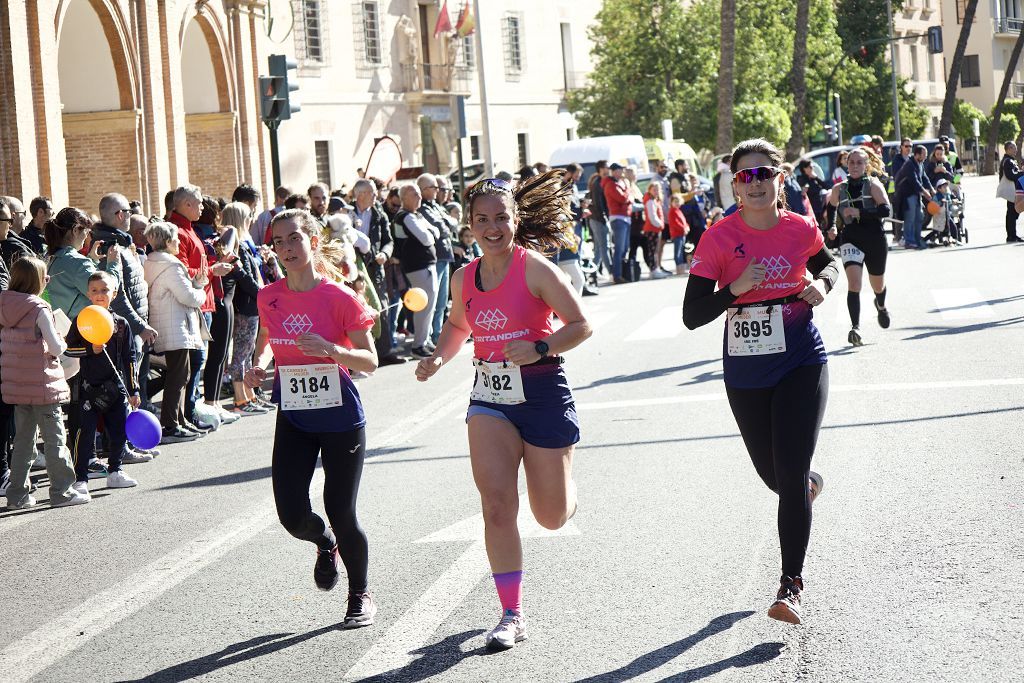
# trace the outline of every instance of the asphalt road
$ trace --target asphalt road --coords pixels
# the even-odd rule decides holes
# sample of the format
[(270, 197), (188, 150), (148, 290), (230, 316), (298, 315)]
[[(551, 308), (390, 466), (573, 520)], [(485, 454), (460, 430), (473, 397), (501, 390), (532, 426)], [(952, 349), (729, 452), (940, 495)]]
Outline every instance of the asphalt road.
[(1003, 244), (1003, 204), (992, 198), (994, 180), (968, 178), (971, 243), (966, 247), (890, 253), (888, 302), (894, 325), (881, 331), (864, 296), (864, 348), (850, 349), (843, 284), (815, 314), (830, 353), (831, 395), (814, 465), (827, 483), (817, 503), (805, 579), (805, 624), (795, 627), (765, 617), (780, 574), (774, 498), (753, 472), (723, 395), (719, 323), (691, 333), (680, 326), (681, 277), (606, 288), (585, 302), (597, 333), (567, 358), (584, 432), (575, 463), (581, 508), (561, 532), (543, 534), (525, 513), (526, 599), (530, 639), (507, 653), (486, 654), (482, 635), (500, 616), (480, 540), (479, 503), (470, 474), (463, 416), (472, 372), (467, 354), (425, 385), (414, 382), (411, 365), (384, 368), (359, 384), (366, 406), (370, 450), (360, 496), (360, 519), (371, 541), (371, 585), (381, 609), (374, 627), (342, 632), (345, 592), (320, 593), (311, 580), (313, 549), (287, 535), (276, 523), (268, 474), (274, 416), (248, 417), (194, 444), (168, 446), (155, 462), (127, 467), (139, 488), (113, 491), (93, 482), (94, 502), (80, 508), (0, 513), (0, 681), (369, 680), (534, 681), (1019, 681), (1024, 644), (1022, 452), (1024, 290), (1022, 246)]

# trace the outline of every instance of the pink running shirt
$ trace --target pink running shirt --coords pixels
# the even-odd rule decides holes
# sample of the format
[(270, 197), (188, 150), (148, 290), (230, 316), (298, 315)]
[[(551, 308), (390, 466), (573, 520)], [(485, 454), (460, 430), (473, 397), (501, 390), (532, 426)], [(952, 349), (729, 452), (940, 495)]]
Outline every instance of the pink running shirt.
[(739, 297), (735, 303), (740, 304), (784, 298), (801, 292), (804, 288), (803, 279), (808, 259), (819, 252), (824, 245), (823, 236), (814, 223), (806, 217), (783, 210), (778, 224), (769, 230), (756, 230), (745, 223), (740, 210), (714, 225), (704, 233), (696, 250), (691, 265), (691, 274), (717, 281), (720, 289), (736, 280), (752, 261), (764, 263), (767, 267), (766, 277), (762, 284)]
[(472, 331), (475, 357), (490, 362), (506, 360), (502, 351), (505, 344), (513, 340), (539, 341), (552, 333), (553, 314), (551, 308), (541, 299), (533, 295), (526, 284), (525, 269), (527, 250), (517, 245), (514, 249), (512, 263), (505, 277), (497, 287), (487, 292), (481, 292), (476, 285), (476, 276), (481, 258), (473, 259), (464, 272), (462, 297), (467, 321)]

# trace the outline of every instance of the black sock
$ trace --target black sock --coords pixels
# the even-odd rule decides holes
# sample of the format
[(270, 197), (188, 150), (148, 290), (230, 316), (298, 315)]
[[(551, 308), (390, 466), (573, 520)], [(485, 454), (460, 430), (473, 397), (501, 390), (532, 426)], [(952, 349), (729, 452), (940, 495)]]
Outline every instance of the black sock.
[(881, 292), (875, 294), (875, 300), (877, 304), (878, 308), (885, 308), (885, 301), (887, 289), (883, 288)]
[(848, 292), (847, 297), (847, 303), (850, 315), (852, 326), (855, 328), (859, 327), (860, 312), (861, 308), (860, 303), (859, 292)]

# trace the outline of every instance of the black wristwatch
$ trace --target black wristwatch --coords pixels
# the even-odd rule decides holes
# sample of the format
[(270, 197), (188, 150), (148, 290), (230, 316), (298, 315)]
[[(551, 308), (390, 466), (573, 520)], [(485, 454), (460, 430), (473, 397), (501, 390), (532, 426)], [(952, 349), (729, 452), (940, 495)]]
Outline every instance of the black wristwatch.
[(535, 350), (542, 358), (546, 357), (549, 351), (549, 345), (545, 342), (543, 340), (535, 342)]

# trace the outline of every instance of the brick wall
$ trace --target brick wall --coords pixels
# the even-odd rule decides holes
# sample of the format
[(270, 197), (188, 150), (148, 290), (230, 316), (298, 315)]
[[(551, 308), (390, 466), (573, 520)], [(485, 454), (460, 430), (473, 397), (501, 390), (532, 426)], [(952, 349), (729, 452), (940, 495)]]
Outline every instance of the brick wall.
[(63, 115), (64, 140), (67, 159), (68, 192), (69, 204), (94, 214), (98, 212), (99, 199), (105, 194), (118, 191), (133, 200), (140, 196), (140, 172), (138, 161), (136, 129), (139, 124), (138, 115), (133, 111), (112, 111), (68, 114)]
[(237, 171), (235, 148), (235, 132), (236, 118), (233, 112), (185, 115), (185, 124), (188, 155), (188, 181), (202, 188), (205, 194), (230, 200), (231, 194), (240, 182)]

